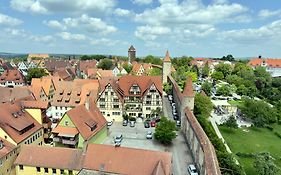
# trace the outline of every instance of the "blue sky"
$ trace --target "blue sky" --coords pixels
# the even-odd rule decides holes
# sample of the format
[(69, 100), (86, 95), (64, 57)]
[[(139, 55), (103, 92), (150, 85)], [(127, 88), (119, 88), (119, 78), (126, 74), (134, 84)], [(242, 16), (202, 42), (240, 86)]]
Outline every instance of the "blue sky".
[(80, 54), (100, 54), (127, 55), (127, 49), (132, 44), (136, 47), (138, 56), (145, 56), (149, 54), (160, 56), (164, 55), (166, 50), (170, 51), (171, 56), (180, 56), (185, 55), (197, 57), (220, 57), (231, 53), (236, 57), (259, 56), (281, 58), (281, 2), (277, 0), (156, 0), (33, 0), (0, 0), (0, 52), (27, 53), (57, 53)]

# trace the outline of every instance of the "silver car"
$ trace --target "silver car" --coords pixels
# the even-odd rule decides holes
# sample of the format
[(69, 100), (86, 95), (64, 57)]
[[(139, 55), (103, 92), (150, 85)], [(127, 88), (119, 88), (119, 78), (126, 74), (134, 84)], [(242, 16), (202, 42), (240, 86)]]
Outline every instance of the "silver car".
[(198, 175), (198, 172), (195, 166), (196, 165), (190, 164), (188, 167), (188, 171), (190, 175)]

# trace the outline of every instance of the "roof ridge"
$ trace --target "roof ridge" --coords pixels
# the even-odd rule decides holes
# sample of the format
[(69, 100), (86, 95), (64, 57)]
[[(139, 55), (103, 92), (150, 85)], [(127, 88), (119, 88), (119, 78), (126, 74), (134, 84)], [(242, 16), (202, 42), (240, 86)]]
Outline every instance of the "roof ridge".
[(188, 77), (185, 84), (184, 90), (182, 94), (184, 97), (194, 97), (195, 95), (194, 91), (193, 90), (192, 78), (190, 77)]

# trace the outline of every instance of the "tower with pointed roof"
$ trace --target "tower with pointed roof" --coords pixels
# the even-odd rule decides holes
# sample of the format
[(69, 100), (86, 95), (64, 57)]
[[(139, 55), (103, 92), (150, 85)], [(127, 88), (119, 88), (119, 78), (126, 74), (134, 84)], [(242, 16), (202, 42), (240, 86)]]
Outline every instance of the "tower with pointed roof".
[(187, 77), (187, 78), (184, 89), (182, 93), (183, 100), (182, 109), (185, 109), (187, 106), (192, 112), (194, 108), (194, 100), (195, 94), (193, 90), (193, 86), (192, 79), (191, 77)]
[(165, 58), (163, 60), (162, 72), (163, 70), (162, 75), (163, 76), (162, 79), (163, 84), (166, 83), (167, 83), (167, 78), (168, 76), (171, 72), (171, 60), (170, 55), (168, 49), (166, 52)]
[(136, 50), (133, 45), (131, 45), (128, 50), (128, 62), (131, 63), (131, 61), (135, 60), (136, 56)]

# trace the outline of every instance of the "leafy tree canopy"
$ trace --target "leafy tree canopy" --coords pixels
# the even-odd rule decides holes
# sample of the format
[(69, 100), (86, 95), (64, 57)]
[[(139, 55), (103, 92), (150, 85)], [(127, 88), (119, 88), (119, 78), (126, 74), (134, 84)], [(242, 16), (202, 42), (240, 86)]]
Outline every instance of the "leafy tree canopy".
[(158, 65), (162, 65), (162, 60), (160, 58), (152, 56), (153, 55), (149, 55), (147, 56), (143, 59), (144, 64), (145, 63), (149, 63)]
[(253, 165), (255, 169), (258, 174), (259, 175), (277, 175), (280, 170), (280, 168), (274, 163), (273, 159), (269, 153), (259, 153), (255, 158), (254, 165)]
[(113, 64), (112, 60), (111, 60), (107, 58), (104, 59), (103, 58), (100, 62), (99, 60), (98, 67), (99, 68), (100, 68), (104, 70), (110, 70), (112, 68)]
[(44, 76), (48, 75), (45, 70), (46, 69), (38, 68), (31, 68), (30, 70), (29, 68), (27, 74), (26, 79), (28, 83), (30, 83), (33, 77), (34, 78), (40, 78)]
[(213, 108), (213, 105), (209, 97), (205, 96), (201, 94), (196, 94), (195, 96), (194, 109), (194, 113), (195, 115), (199, 115), (203, 114), (207, 116), (209, 116)]
[(82, 55), (80, 59), (83, 60), (97, 60), (98, 61), (103, 59), (107, 57), (103, 55), (83, 55), (83, 57)]
[(215, 66), (215, 70), (218, 72), (222, 72), (224, 77), (224, 78), (231, 74), (232, 70), (231, 65), (222, 63), (219, 64)]
[(155, 139), (166, 145), (171, 143), (174, 138), (176, 138), (176, 134), (175, 132), (177, 128), (176, 127), (175, 122), (167, 119), (167, 117), (161, 117), (161, 118), (160, 122), (156, 125), (156, 127), (154, 135)]
[(213, 84), (207, 81), (205, 81), (202, 85), (201, 87), (202, 89), (206, 94), (206, 95), (211, 96), (212, 85)]

